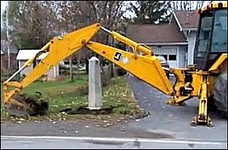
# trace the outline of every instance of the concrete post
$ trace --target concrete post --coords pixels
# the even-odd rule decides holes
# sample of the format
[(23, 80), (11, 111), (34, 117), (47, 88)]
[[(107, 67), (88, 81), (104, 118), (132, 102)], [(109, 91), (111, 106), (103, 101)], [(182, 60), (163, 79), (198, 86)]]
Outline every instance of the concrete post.
[(88, 95), (89, 100), (89, 104), (88, 108), (91, 110), (96, 110), (101, 109), (102, 105), (102, 98), (101, 75), (100, 71), (101, 71), (99, 58), (93, 57), (89, 60), (89, 97)]

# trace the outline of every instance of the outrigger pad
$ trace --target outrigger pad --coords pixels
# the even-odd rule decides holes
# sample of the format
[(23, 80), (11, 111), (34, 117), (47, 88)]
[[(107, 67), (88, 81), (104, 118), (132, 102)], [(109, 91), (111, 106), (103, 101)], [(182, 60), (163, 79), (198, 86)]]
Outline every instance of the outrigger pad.
[(48, 102), (46, 102), (38, 98), (36, 99), (32, 97), (28, 97), (23, 94), (16, 94), (12, 96), (12, 98), (22, 104), (24, 106), (18, 106), (17, 104), (11, 103), (8, 105), (6, 107), (8, 111), (11, 116), (15, 116), (19, 117), (28, 116), (28, 115), (30, 116), (43, 115), (47, 114), (48, 108), (49, 107)]

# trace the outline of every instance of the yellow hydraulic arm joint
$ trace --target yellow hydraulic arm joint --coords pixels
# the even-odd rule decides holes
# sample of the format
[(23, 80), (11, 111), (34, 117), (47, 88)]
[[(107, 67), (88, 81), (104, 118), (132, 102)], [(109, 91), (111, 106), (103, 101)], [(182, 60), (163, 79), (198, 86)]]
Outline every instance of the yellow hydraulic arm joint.
[[(35, 81), (57, 64), (79, 50), (83, 47), (86, 47), (120, 67), (167, 95), (173, 96), (168, 103), (174, 105), (181, 104), (188, 99), (198, 96), (199, 98), (199, 111), (197, 116), (193, 119), (192, 124), (194, 125), (202, 123), (206, 123), (207, 125), (212, 126), (212, 124), (207, 111), (207, 106), (210, 88), (208, 76), (208, 72), (201, 72), (195, 69), (190, 69), (193, 80), (185, 83), (185, 72), (189, 70), (189, 68), (172, 69), (169, 71), (176, 76), (177, 81), (173, 87), (169, 79), (168, 79), (159, 59), (154, 55), (152, 49), (144, 45), (139, 44), (116, 32), (107, 30), (98, 23), (94, 24), (67, 34), (63, 36), (54, 38), (49, 42), (32, 58), (25, 63), (25, 65), (12, 75), (4, 84), (4, 103), (7, 104), (13, 103), (20, 106), (20, 102), (13, 98), (13, 95), (18, 93)], [(109, 33), (115, 39), (127, 45), (132, 48), (133, 52), (126, 51), (110, 46), (92, 41), (91, 38), (97, 33), (99, 29), (101, 29)], [(29, 67), (42, 53), (48, 53), (46, 57), (40, 61), (32, 71), (20, 82), (11, 81), (16, 74), (20, 73), (24, 68)], [(221, 58), (211, 69), (211, 71), (220, 70), (220, 64), (226, 64), (225, 58), (228, 56), (223, 54)], [(11, 86), (15, 89), (10, 89)]]
[[(209, 78), (210, 72), (219, 72), (227, 66), (227, 54), (222, 55), (210, 69), (209, 72), (204, 72), (194, 68), (173, 68), (169, 71), (175, 75), (176, 79), (176, 82), (173, 87), (169, 79), (168, 79), (159, 59), (154, 55), (152, 49), (144, 45), (142, 45), (114, 31), (110, 31), (102, 26), (98, 23), (94, 24), (59, 37), (55, 37), (42, 48), (34, 57), (30, 59), (4, 83), (4, 105), (13, 104), (24, 107), (31, 107), (28, 105), (24, 105), (18, 101), (16, 99), (13, 95), (21, 92), (25, 88), (49, 71), (52, 67), (56, 66), (59, 62), (65, 59), (81, 49), (82, 47), (86, 47), (99, 55), (103, 57), (147, 83), (165, 94), (173, 97), (167, 103), (174, 105), (178, 105), (183, 104), (183, 102), (193, 97), (199, 97), (199, 110), (197, 116), (192, 120), (192, 125), (202, 124), (207, 124), (208, 126), (212, 126), (212, 122), (208, 115), (207, 109), (208, 99), (211, 93), (210, 91), (211, 81), (209, 85), (210, 76)], [(98, 31), (101, 29), (108, 33), (115, 39), (127, 45), (132, 48), (133, 52), (126, 51), (110, 46), (96, 42), (90, 40)], [(38, 57), (44, 53), (48, 53), (45, 58), (40, 61), (36, 66), (21, 82), (11, 81), (14, 77), (24, 69), (32, 64)], [(187, 71), (191, 75), (194, 80), (186, 82)]]
[(115, 39), (124, 43), (129, 46), (134, 48), (135, 51), (139, 51), (144, 53), (146, 55), (137, 55), (134, 51), (133, 53), (121, 50), (120, 49), (109, 46), (99, 43), (91, 41), (88, 42), (85, 46), (101, 56), (102, 56), (115, 64), (131, 73), (145, 82), (151, 85), (160, 91), (168, 95), (174, 95), (173, 90), (171, 82), (169, 80), (166, 75), (164, 70), (163, 70), (160, 62), (157, 57), (153, 56), (150, 55), (153, 54), (152, 50), (133, 41), (127, 38), (116, 32), (112, 31), (112, 32), (102, 27), (100, 28), (111, 34)]
[(126, 44), (132, 48), (133, 49), (133, 53), (136, 53), (138, 51), (143, 52), (146, 56), (150, 56), (153, 55), (153, 52), (149, 47), (145, 46), (147, 47), (140, 45), (142, 44), (137, 43), (130, 39), (114, 31), (110, 31), (107, 29), (103, 27), (101, 27), (101, 29), (108, 33), (112, 35), (114, 39)]
[(56, 37), (52, 40), (50, 42), (48, 53), (48, 54), (34, 69), (31, 73), (27, 75), (27, 76), (21, 83), (23, 87), (24, 88), (36, 80), (42, 75), (52, 68), (60, 62), (82, 48), (94, 35), (99, 29), (100, 28), (100, 24), (95, 24), (90, 26), (89, 26), (65, 35), (61, 37)]
[[(110, 33), (113, 37), (115, 39), (121, 42), (126, 44), (132, 48), (134, 54), (137, 54), (135, 53), (139, 51), (145, 54), (143, 55), (146, 56), (151, 57), (149, 56), (154, 55), (152, 50), (148, 47), (146, 46), (145, 48), (145, 44), (143, 47), (141, 44), (135, 42), (130, 39), (129, 39), (126, 37), (114, 31), (110, 32), (112, 31), (108, 31), (107, 28), (106, 31)], [(102, 29), (105, 29), (105, 28), (102, 27)]]
[[(67, 34), (61, 37), (55, 37), (42, 48), (34, 57), (27, 61), (23, 67), (21, 68), (4, 83), (4, 100), (5, 104), (9, 103), (12, 95), (18, 93), (39, 78), (49, 70), (63, 60), (79, 50), (84, 46), (88, 48), (126, 70), (138, 77), (164, 93), (170, 95), (174, 94), (173, 91), (172, 86), (167, 77), (157, 57), (153, 56), (153, 51), (148, 47), (139, 44), (127, 38), (116, 32), (107, 30), (98, 23), (94, 24)], [(115, 39), (124, 43), (133, 48), (133, 53), (121, 50), (116, 48), (91, 41), (91, 38), (97, 33), (100, 28), (105, 31), (112, 35)], [(20, 82), (10, 82), (11, 79), (25, 68), (29, 66), (43, 53), (48, 53), (46, 57), (40, 61), (32, 71)], [(9, 91), (9, 86), (10, 86), (16, 89)], [(140, 55), (136, 52), (142, 52), (144, 55)]]
[[(50, 42), (48, 43), (33, 57), (27, 61), (26, 61), (24, 65), (9, 78), (3, 83), (4, 87), (3, 86), (4, 94), (4, 102), (7, 106), (8, 103), (9, 105), (10, 99), (13, 95), (17, 93), (23, 89), (23, 87), (21, 83), (14, 81), (9, 81), (12, 79), (25, 68), (30, 66), (33, 62), (37, 58), (42, 54), (46, 52), (46, 50), (50, 44)], [(9, 87), (14, 87), (15, 89), (16, 90), (9, 91)], [(14, 102), (15, 104), (15, 101)]]
[[(44, 74), (50, 69), (66, 58), (74, 53), (79, 50), (95, 35), (100, 28), (101, 27), (99, 23), (94, 24), (75, 31), (65, 35), (61, 37), (56, 37), (54, 38), (41, 49), (36, 55), (36, 56), (27, 61), (23, 67), (22, 67), (16, 72), (5, 82), (4, 83), (4, 103), (9, 105), (12, 95), (17, 93), (21, 91), (21, 90), (25, 88), (39, 78)], [(48, 52), (48, 54), (20, 83), (12, 82), (9, 81), (25, 68), (31, 65), (33, 61), (37, 58), (42, 54)], [(11, 86), (15, 88), (14, 90), (10, 91), (9, 90), (9, 86)]]
[(227, 53), (223, 53), (225, 54), (221, 54), (221, 55), (211, 67), (209, 70), (210, 73), (220, 73), (224, 70), (227, 70)]

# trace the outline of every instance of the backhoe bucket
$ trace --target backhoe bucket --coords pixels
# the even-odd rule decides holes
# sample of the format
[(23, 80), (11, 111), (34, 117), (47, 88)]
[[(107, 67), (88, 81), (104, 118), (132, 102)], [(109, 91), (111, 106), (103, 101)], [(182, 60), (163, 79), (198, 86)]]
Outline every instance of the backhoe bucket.
[(38, 97), (37, 98), (29, 97), (24, 94), (14, 94), (10, 99), (9, 103), (5, 105), (6, 108), (11, 116), (21, 117), (25, 116), (29, 116), (42, 115), (46, 114), (48, 110), (48, 103), (42, 100)]

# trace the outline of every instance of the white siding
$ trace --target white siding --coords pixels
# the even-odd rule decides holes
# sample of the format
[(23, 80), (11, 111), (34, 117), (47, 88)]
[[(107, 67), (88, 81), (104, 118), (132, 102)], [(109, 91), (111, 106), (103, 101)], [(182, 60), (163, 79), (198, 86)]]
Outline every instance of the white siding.
[[(176, 61), (170, 60), (168, 59), (168, 64), (169, 62), (170, 67), (175, 68), (182, 68), (187, 66), (187, 60), (186, 56), (187, 50), (187, 45), (177, 46), (178, 45), (172, 46), (155, 46), (147, 45), (150, 46), (152, 50), (155, 54), (156, 55), (167, 55), (168, 58), (169, 58), (170, 55), (176, 55)], [(127, 47), (128, 51), (132, 52), (131, 49), (132, 48)]]
[(187, 67), (188, 62), (187, 53), (187, 45), (185, 46), (179, 46), (179, 56), (180, 54), (179, 61), (179, 66), (180, 68), (184, 68)]
[[(19, 61), (19, 68), (21, 68), (27, 60), (35, 56), (40, 50), (36, 50), (32, 49), (34, 50), (20, 50), (17, 56), (17, 60)], [(46, 73), (48, 80), (54, 80), (58, 75), (59, 77), (59, 65), (57, 65), (51, 69)], [(32, 71), (33, 67), (33, 63), (32, 65), (28, 67), (21, 71), (20, 75), (28, 75), (28, 73)], [(48, 53), (43, 53), (42, 55), (37, 58), (37, 60), (40, 60), (46, 57)], [(38, 65), (38, 62), (37, 63)]]
[[(160, 46), (162, 47), (156, 46), (151, 46), (156, 56), (157, 55), (164, 55), (166, 58), (171, 68), (178, 68), (179, 66), (180, 55), (179, 54), (179, 50), (178, 46)], [(174, 59), (171, 58), (174, 57), (176, 56), (176, 58)]]
[(194, 51), (195, 43), (196, 39), (197, 31), (191, 31), (191, 32), (187, 34), (185, 32), (186, 38), (187, 36), (188, 46), (188, 50), (187, 54), (188, 60), (188, 65), (192, 65), (194, 61)]
[[(32, 69), (32, 65), (28, 67), (27, 67), (20, 72), (21, 77), (23, 75), (27, 75)], [(19, 68), (20, 68), (25, 64), (26, 60), (23, 61), (22, 59), (20, 62), (19, 60)]]
[[(34, 57), (40, 50), (20, 50), (17, 55), (17, 58), (15, 59), (20, 60), (27, 60)], [(48, 53), (44, 53), (38, 57), (37, 60), (38, 60), (42, 59), (46, 57)]]
[[(48, 78), (48, 80), (54, 80), (58, 75), (59, 77), (59, 65), (56, 66), (49, 70), (46, 74)], [(21, 71), (20, 73), (21, 77), (24, 73), (24, 75), (28, 75), (28, 73), (32, 71), (33, 67), (32, 65), (28, 67)], [(19, 68), (21, 68), (24, 64), (26, 61), (27, 60), (20, 60), (19, 63)]]

